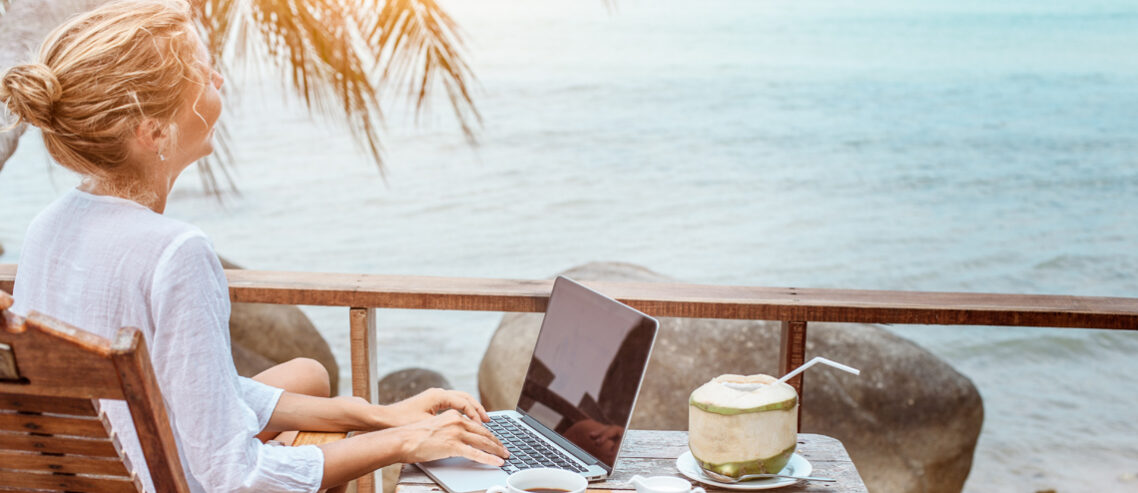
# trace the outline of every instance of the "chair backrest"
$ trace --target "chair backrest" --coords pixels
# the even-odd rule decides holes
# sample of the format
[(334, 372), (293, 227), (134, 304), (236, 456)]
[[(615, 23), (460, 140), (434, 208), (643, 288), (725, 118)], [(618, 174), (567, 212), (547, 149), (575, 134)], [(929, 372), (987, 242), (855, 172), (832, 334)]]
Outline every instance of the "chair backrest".
[(33, 311), (25, 319), (8, 311), (13, 301), (8, 293), (0, 290), (0, 485), (2, 490), (19, 489), (63, 491), (136, 492), (142, 488), (99, 407), (98, 399), (126, 400), (155, 489), (160, 492), (189, 492), (164, 405), (142, 336), (135, 328), (122, 328), (113, 342)]

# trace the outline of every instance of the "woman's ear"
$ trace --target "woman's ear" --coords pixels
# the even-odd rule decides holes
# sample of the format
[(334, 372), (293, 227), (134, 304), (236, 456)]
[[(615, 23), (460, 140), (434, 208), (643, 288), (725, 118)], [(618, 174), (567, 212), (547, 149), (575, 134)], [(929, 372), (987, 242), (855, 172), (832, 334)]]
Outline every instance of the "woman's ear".
[(137, 126), (134, 133), (135, 138), (141, 149), (149, 153), (161, 156), (166, 146), (169, 132), (167, 126), (162, 125), (154, 119), (150, 118), (144, 118)]

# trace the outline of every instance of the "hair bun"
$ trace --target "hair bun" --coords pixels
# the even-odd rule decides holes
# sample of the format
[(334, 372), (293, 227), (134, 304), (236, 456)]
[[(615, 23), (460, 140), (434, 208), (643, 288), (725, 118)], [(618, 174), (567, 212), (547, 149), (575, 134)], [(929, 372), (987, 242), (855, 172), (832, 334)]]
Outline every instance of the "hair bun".
[(54, 105), (62, 96), (62, 87), (52, 68), (40, 63), (34, 63), (14, 66), (7, 71), (0, 82), (0, 101), (5, 103), (9, 111), (20, 119), (43, 129), (51, 126)]

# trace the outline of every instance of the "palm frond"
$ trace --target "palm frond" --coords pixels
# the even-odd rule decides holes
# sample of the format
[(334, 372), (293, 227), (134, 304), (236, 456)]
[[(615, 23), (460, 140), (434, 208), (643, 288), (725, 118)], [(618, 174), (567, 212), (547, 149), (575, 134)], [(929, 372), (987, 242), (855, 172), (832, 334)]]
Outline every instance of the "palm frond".
[(434, 0), (365, 0), (363, 11), (375, 13), (362, 19), (361, 28), (369, 45), (377, 47), (375, 61), (380, 71), (380, 83), (393, 85), (406, 91), (408, 99), (415, 102), (416, 118), (428, 108), (429, 96), (440, 81), (468, 140), (475, 142), (474, 128), (481, 123), (481, 116), (476, 109), (469, 89), (475, 78), (463, 55), (464, 44), (458, 26), (439, 6)]
[(370, 76), (368, 47), (360, 42), (354, 10), (344, 3), (330, 0), (252, 0), (240, 11), (236, 0), (209, 0), (217, 6), (212, 27), (219, 38), (212, 43), (222, 51), (231, 46), (227, 39), (232, 35), (238, 36), (233, 46), (239, 56), (246, 56), (250, 53), (267, 55), (269, 63), (285, 73), (292, 86), (310, 109), (325, 115), (335, 115), (346, 123), (353, 136), (365, 147), (382, 172), (384, 168), (378, 123), (383, 115), (376, 86)]
[[(230, 136), (224, 117), (217, 123), (215, 137), (217, 146), (214, 153), (202, 159), (197, 165), (203, 189), (207, 194), (212, 195), (219, 201), (223, 201), (226, 193), (239, 193), (236, 184), (229, 169), (233, 161), (230, 145)], [(212, 58), (219, 64), (224, 59), (224, 48), (226, 44), (235, 12), (234, 6), (236, 2), (228, 0), (199, 0), (192, 4), (193, 12), (202, 38), (205, 42)], [(228, 88), (223, 88), (223, 94), (228, 100), (231, 93)], [(229, 71), (224, 67), (218, 67), (223, 73)]]
[(226, 193), (239, 194), (236, 182), (229, 170), (229, 163), (234, 162), (229, 144), (230, 139), (227, 126), (224, 121), (218, 121), (216, 128), (215, 137), (216, 145), (213, 153), (207, 156), (198, 162), (199, 174), (203, 189), (207, 194), (212, 195), (220, 202), (224, 203)]
[[(382, 174), (386, 174), (381, 132), (384, 115), (380, 90), (405, 91), (407, 99), (415, 104), (416, 118), (428, 110), (430, 98), (440, 83), (468, 140), (473, 143), (482, 118), (475, 107), (470, 89), (475, 77), (464, 59), (462, 41), (454, 21), (432, 0), (194, 0), (194, 11), (212, 56), (226, 75), (253, 67), (278, 69), (311, 111), (344, 122), (356, 141), (368, 152)], [(227, 168), (232, 159), (225, 152), (204, 163), (202, 177), (208, 191), (221, 190), (214, 168), (224, 173), (221, 177), (233, 187)], [(222, 127), (217, 133), (221, 147), (227, 149), (228, 134)]]
[(214, 60), (219, 63), (224, 59), (224, 47), (229, 39), (232, 25), (234, 24), (240, 2), (231, 0), (196, 0), (192, 5), (194, 16), (202, 32), (203, 38)]

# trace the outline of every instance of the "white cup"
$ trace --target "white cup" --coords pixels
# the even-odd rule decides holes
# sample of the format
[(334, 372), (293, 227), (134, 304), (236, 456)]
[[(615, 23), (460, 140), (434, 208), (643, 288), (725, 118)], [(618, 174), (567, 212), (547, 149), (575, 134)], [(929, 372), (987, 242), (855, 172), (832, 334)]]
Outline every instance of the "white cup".
[(496, 485), (487, 489), (485, 493), (532, 493), (536, 490), (543, 490), (543, 493), (548, 493), (548, 490), (557, 490), (568, 493), (584, 493), (588, 484), (587, 480), (581, 475), (567, 470), (548, 468), (536, 468), (518, 471), (508, 476), (506, 482), (506, 486)]
[(635, 474), (630, 481), (635, 486), (637, 493), (705, 493), (705, 490), (701, 487), (692, 488), (691, 483), (684, 479), (672, 476), (663, 476), (643, 477)]

